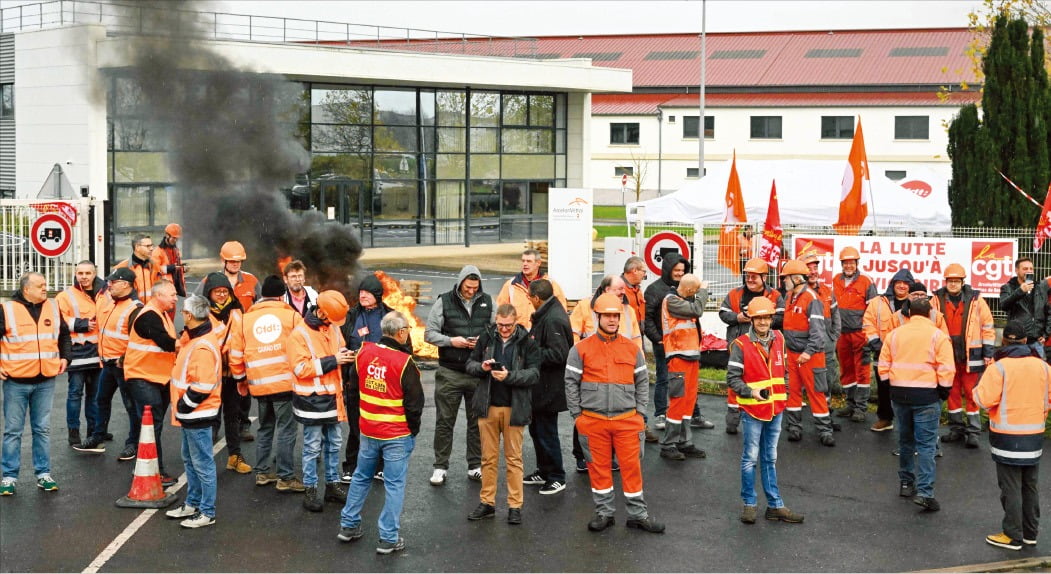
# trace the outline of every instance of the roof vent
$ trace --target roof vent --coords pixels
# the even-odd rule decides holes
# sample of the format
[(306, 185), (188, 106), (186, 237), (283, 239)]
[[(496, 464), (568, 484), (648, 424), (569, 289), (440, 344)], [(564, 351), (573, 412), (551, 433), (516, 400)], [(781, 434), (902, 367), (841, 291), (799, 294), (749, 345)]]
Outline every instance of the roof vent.
[(811, 49), (805, 54), (804, 58), (855, 58), (860, 57), (862, 53), (862, 49)]

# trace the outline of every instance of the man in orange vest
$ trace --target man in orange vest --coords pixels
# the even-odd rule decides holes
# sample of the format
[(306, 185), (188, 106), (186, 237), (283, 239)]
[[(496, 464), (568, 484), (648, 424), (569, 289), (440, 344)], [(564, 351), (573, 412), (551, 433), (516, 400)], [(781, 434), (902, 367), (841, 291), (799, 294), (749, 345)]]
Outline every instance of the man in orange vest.
[(787, 405), (786, 425), (790, 442), (800, 441), (802, 437), (802, 394), (805, 389), (821, 444), (830, 447), (835, 445), (824, 388), (819, 385), (826, 382), (821, 374), (825, 366), (825, 352), (827, 336), (824, 308), (819, 296), (807, 283), (809, 268), (799, 260), (788, 260), (780, 272), (786, 293), (783, 333), (788, 351), (789, 393)]
[[(830, 403), (832, 392), (840, 393), (839, 382), (839, 368), (836, 358), (836, 348), (841, 329), (841, 320), (837, 301), (831, 287), (822, 282), (820, 271), (820, 258), (816, 251), (810, 251), (800, 258), (807, 266), (809, 271), (808, 278), (808, 286), (817, 293), (822, 303), (825, 320), (826, 338), (825, 349), (825, 367), (821, 369), (815, 369), (815, 375), (824, 379), (817, 385), (825, 390), (826, 403)], [(830, 424), (835, 432), (842, 430), (839, 423), (830, 418)]]
[(415, 437), (419, 432), (425, 400), (419, 371), (412, 359), (412, 349), (409, 343), (409, 326), (406, 317), (393, 310), (381, 319), (381, 338), (378, 344), (365, 342), (357, 355), (353, 370), (359, 382), (353, 386), (359, 390), (361, 447), (346, 502), (340, 516), (339, 540), (349, 542), (362, 538), (361, 512), (370, 489), (378, 459), (384, 459), (385, 502), (378, 519), (379, 539), (377, 554), (389, 554), (403, 550), (406, 544), (400, 534), (400, 521), (410, 457), (415, 445)]
[(856, 248), (848, 246), (841, 250), (839, 257), (842, 271), (833, 278), (832, 290), (837, 302), (841, 321), (841, 332), (835, 348), (840, 368), (840, 381), (847, 404), (834, 414), (838, 417), (849, 418), (855, 422), (864, 422), (867, 414), (871, 374), (871, 357), (866, 348), (866, 338), (863, 328), (863, 319), (868, 303), (878, 295), (873, 280), (858, 271), (860, 255)]
[[(909, 299), (910, 288), (914, 280), (910, 269), (899, 269), (891, 279), (886, 292), (870, 300), (863, 316), (863, 330), (867, 339), (867, 347), (872, 361), (879, 356), (885, 337), (895, 328), (901, 324), (896, 317)], [(877, 376), (877, 421), (869, 430), (876, 432), (885, 432), (894, 429), (894, 413), (891, 406), (889, 381)]]
[(98, 415), (95, 398), (100, 370), (98, 347), (98, 328), (95, 298), (106, 284), (97, 277), (95, 264), (90, 261), (80, 261), (75, 270), (75, 283), (58, 294), (55, 299), (63, 319), (70, 331), (72, 340), (71, 359), (68, 369), (68, 387), (66, 405), (66, 412), (69, 446), (81, 444), (80, 425), (80, 413), (82, 403), (87, 424), (86, 438), (94, 435), (94, 425)]
[(676, 290), (667, 294), (660, 308), (664, 351), (668, 361), (669, 380), (668, 393), (670, 401), (666, 417), (666, 427), (660, 439), (660, 457), (680, 461), (688, 458), (705, 458), (707, 453), (693, 445), (690, 419), (696, 405), (699, 370), (701, 330), (699, 321), (707, 301), (707, 284), (691, 273), (682, 277)]
[(148, 234), (135, 234), (132, 238), (131, 246), (133, 251), (131, 257), (118, 263), (114, 268), (128, 268), (135, 274), (134, 286), (140, 300), (144, 303), (148, 303), (152, 292), (152, 288), (161, 277), (162, 271), (152, 257), (155, 246)]
[(170, 223), (165, 228), (165, 234), (154, 253), (155, 259), (159, 262), (165, 278), (173, 282), (176, 288), (177, 296), (186, 297), (185, 284), (185, 275), (189, 267), (183, 263), (181, 251), (178, 246), (178, 242), (181, 237), (182, 229), (178, 223)]
[(665, 532), (665, 525), (650, 518), (644, 498), (641, 465), (642, 452), (640, 437), (646, 425), (642, 415), (648, 403), (649, 395), (648, 369), (642, 350), (618, 333), (621, 311), (620, 300), (605, 294), (596, 299), (592, 309), (598, 314), (598, 332), (575, 345), (569, 352), (565, 373), (567, 407), (579, 432), (587, 459), (588, 475), (597, 512), (587, 525), (592, 532), (602, 531), (615, 523), (612, 466), (613, 450), (617, 451), (621, 466), (621, 479), (628, 515), (627, 527), (655, 533)]
[(21, 442), (28, 410), (33, 438), (32, 445), (32, 457), (38, 489), (55, 492), (59, 487), (51, 475), (50, 460), (50, 416), (56, 376), (66, 371), (71, 353), (71, 341), (68, 326), (61, 318), (58, 305), (47, 297), (47, 280), (41, 273), (29, 272), (20, 277), (19, 288), (8, 302), (3, 303), (0, 315), (0, 378), (3, 388), (4, 433), (0, 461), (0, 496), (14, 495), (20, 470)]
[(167, 487), (176, 481), (165, 472), (161, 438), (163, 423), (170, 401), (168, 386), (176, 357), (176, 334), (173, 322), (169, 318), (167, 312), (175, 307), (177, 300), (175, 288), (171, 282), (162, 279), (153, 285), (151, 300), (131, 319), (128, 345), (124, 360), (125, 377), (139, 418), (143, 416), (145, 406), (150, 405), (153, 414), (158, 465), (162, 481)]
[[(955, 375), (947, 403), (951, 431), (940, 438), (942, 442), (964, 442), (968, 448), (978, 448), (978, 436), (981, 431), (978, 408), (971, 398), (974, 389), (982, 373), (993, 361), (995, 334), (992, 314), (981, 293), (964, 283), (966, 272), (962, 265), (954, 263), (947, 266), (944, 272), (945, 286), (935, 292), (931, 302), (933, 307), (941, 311), (952, 343), (955, 362)], [(964, 398), (967, 402), (966, 423), (963, 402)]]
[[(746, 311), (750, 302), (757, 297), (766, 298), (776, 305), (771, 328), (775, 330), (781, 330), (784, 316), (784, 299), (778, 291), (764, 284), (770, 268), (764, 259), (754, 258), (747, 261), (743, 268), (743, 285), (732, 289), (723, 301), (719, 311), (719, 317), (727, 326), (725, 340), (732, 342), (742, 335), (747, 334), (752, 324), (751, 318)], [(737, 434), (741, 419), (735, 392), (728, 388), (727, 397), (726, 434)]]
[(511, 304), (516, 308), (518, 323), (528, 330), (531, 326), (530, 319), (533, 309), (528, 297), (528, 291), (529, 283), (538, 278), (548, 279), (552, 284), (556, 297), (564, 307), (568, 309), (565, 296), (560, 286), (550, 276), (541, 273), (542, 257), (538, 251), (532, 249), (528, 249), (522, 252), (521, 261), (521, 272), (505, 282), (496, 298), (496, 305)]
[(344, 296), (337, 291), (329, 290), (319, 294), (317, 307), (308, 313), (303, 323), (294, 329), (289, 339), (289, 360), (294, 375), (292, 407), (294, 418), (303, 425), (304, 441), (302, 457), (304, 492), (304, 508), (312, 512), (321, 512), (324, 506), (318, 496), (318, 461), (324, 455), (325, 475), (325, 501), (345, 503), (347, 492), (339, 480), (339, 456), (341, 444), (341, 422), (348, 420), (343, 398), (341, 365), (354, 363), (355, 353), (347, 349), (339, 327), (345, 322), (349, 306)]
[(185, 301), (182, 312), (187, 340), (181, 347), (171, 373), (170, 399), (172, 406), (172, 424), (183, 428), (182, 454), (187, 480), (187, 495), (181, 507), (165, 512), (169, 519), (182, 519), (180, 527), (193, 529), (210, 526), (215, 523), (215, 509), (217, 476), (212, 444), (212, 427), (218, 424), (221, 395), (222, 344), (219, 340), (220, 333), (214, 330), (210, 321), (209, 302), (200, 296), (192, 296)]
[[(282, 300), (285, 294), (285, 285), (279, 276), (271, 275), (264, 279), (261, 291), (262, 297), (242, 319), (239, 328), (230, 333), (229, 366), (233, 377), (242, 387), (246, 384), (250, 395), (256, 398), (258, 406), (259, 430), (256, 445), (256, 487), (275, 483), (278, 492), (304, 492), (305, 486), (294, 474), (294, 453), (298, 429), (292, 414), (292, 385), (293, 375), (288, 360), (288, 338), (293, 330), (302, 323), (302, 316)], [(276, 429), (276, 473), (270, 469)]]
[(130, 336), (131, 317), (144, 305), (138, 300), (134, 287), (135, 275), (129, 268), (117, 268), (107, 278), (107, 287), (96, 297), (96, 317), (98, 322), (99, 338), (98, 350), (102, 366), (94, 399), (98, 413), (93, 423), (94, 432), (80, 444), (72, 447), (79, 452), (96, 453), (105, 453), (104, 441), (113, 439), (107, 431), (111, 416), (113, 395), (119, 390), (122, 402), (129, 419), (129, 433), (123, 449), (117, 459), (121, 461), (129, 461), (136, 458), (141, 424), (129, 389), (124, 376), (123, 360)]
[[(620, 325), (620, 333), (637, 344), (641, 349), (643, 345), (643, 338), (639, 323), (626, 295), (626, 285), (622, 278), (615, 275), (608, 275), (602, 279), (593, 296), (592, 301), (603, 293), (611, 293), (622, 300), (623, 315)], [(574, 344), (596, 332), (595, 317), (590, 304), (584, 305), (578, 304), (570, 317), (570, 321), (573, 332)]]
[(890, 397), (899, 428), (899, 461), (900, 497), (913, 497), (913, 502), (930, 512), (940, 510), (940, 505), (934, 497), (935, 463), (941, 407), (940, 401), (947, 397), (951, 388), (955, 370), (951, 341), (929, 318), (932, 309), (928, 299), (912, 299), (904, 309), (909, 321), (888, 334), (881, 350), (878, 363), (879, 375), (890, 382)]
[(634, 312), (639, 325), (644, 325), (645, 313), (645, 298), (641, 283), (647, 278), (647, 269), (644, 261), (641, 257), (635, 256), (631, 256), (625, 262), (623, 272), (621, 277), (625, 284), (625, 296), (629, 305), (630, 305)]
[(757, 518), (757, 495), (755, 489), (756, 462), (762, 466), (762, 486), (767, 502), (765, 519), (800, 524), (804, 519), (803, 515), (790, 511), (784, 504), (779, 492), (776, 469), (777, 445), (781, 430), (781, 421), (787, 398), (785, 359), (786, 353), (784, 336), (771, 328), (777, 312), (775, 303), (764, 297), (754, 297), (745, 309), (751, 322), (751, 329), (733, 340), (730, 347), (726, 382), (737, 395), (744, 430), (741, 466), (742, 497), (744, 505), (740, 519), (743, 523), (754, 524)]
[(988, 535), (985, 540), (992, 545), (1013, 550), (1036, 545), (1039, 525), (1039, 467), (1044, 441), (1045, 423), (1051, 403), (1051, 371), (1027, 342), (1025, 323), (1011, 320), (1005, 327), (1003, 333), (1003, 347), (995, 353), (995, 363), (987, 369), (970, 397), (982, 408), (987, 409), (989, 417), (991, 454), (996, 465), (998, 482), (1001, 492), (1000, 498), (1004, 513), (1001, 533)]

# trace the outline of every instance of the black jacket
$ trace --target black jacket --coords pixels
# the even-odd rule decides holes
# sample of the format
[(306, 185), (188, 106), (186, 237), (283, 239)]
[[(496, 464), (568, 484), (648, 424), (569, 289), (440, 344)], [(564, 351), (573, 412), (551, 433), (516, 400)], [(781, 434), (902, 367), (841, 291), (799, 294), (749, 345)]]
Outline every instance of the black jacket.
[[(408, 342), (404, 345), (399, 344), (395, 339), (383, 335), (378, 344), (397, 350), (410, 355), (409, 365), (403, 370), (400, 382), (403, 393), (403, 409), (411, 434), (415, 437), (420, 431), (423, 410), (425, 405), (425, 398), (419, 371), (412, 359), (412, 349)], [(352, 392), (358, 392), (357, 369), (350, 369), (350, 376), (353, 380), (348, 386), (352, 387)], [(358, 413), (348, 413), (348, 416), (358, 416)], [(347, 379), (344, 380), (347, 385)]]
[(1007, 321), (1017, 320), (1022, 322), (1025, 327), (1026, 334), (1030, 342), (1034, 342), (1043, 335), (1041, 327), (1036, 320), (1036, 303), (1037, 295), (1045, 290), (1039, 288), (1038, 282), (1028, 295), (1022, 289), (1017, 277), (1013, 277), (1002, 286), (1000, 292), (1000, 309), (1007, 313)]
[[(539, 349), (523, 326), (517, 324), (512, 339), (514, 343), (515, 357), (506, 366), (509, 373), (503, 383), (511, 389), (511, 416), (510, 425), (515, 426), (524, 426), (530, 423), (532, 410), (531, 403), (532, 387), (537, 383), (541, 361)], [(466, 365), (466, 373), (479, 377), (480, 381), (475, 391), (471, 407), (478, 417), (487, 417), (490, 404), (490, 388), (491, 376), (482, 369), (481, 363), (494, 357), (496, 345), (500, 339), (494, 328), (488, 328), (480, 337)]]
[(692, 273), (692, 266), (690, 262), (677, 253), (667, 254), (663, 260), (661, 278), (648, 286), (644, 295), (646, 308), (644, 325), (643, 329), (646, 336), (653, 344), (658, 345), (662, 344), (663, 338), (663, 330), (661, 326), (661, 305), (668, 293), (677, 288), (678, 282), (671, 278), (672, 269), (680, 262), (685, 263), (685, 273)]
[(569, 351), (573, 344), (572, 330), (568, 315), (557, 298), (553, 296), (531, 315), (532, 326), (528, 336), (537, 344), (541, 358), (538, 383), (532, 388), (532, 411), (537, 412), (557, 413), (567, 410), (565, 391), (565, 368)]

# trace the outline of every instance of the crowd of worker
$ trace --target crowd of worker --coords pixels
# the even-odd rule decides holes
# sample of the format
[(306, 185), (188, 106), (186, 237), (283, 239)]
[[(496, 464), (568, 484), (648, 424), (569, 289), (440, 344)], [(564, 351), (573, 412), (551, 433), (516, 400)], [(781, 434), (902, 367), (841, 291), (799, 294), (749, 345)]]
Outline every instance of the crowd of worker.
[[(21, 440), (28, 412), (36, 486), (45, 492), (59, 489), (50, 469), (50, 413), (57, 374), (68, 373), (67, 421), (69, 446), (82, 453), (105, 453), (114, 396), (119, 391), (130, 425), (118, 460), (135, 460), (144, 410), (153, 413), (160, 480), (170, 486), (160, 439), (166, 423), (181, 428), (187, 495), (180, 506), (165, 513), (186, 529), (215, 524), (217, 470), (212, 448), (224, 428), (227, 471), (255, 475), (255, 485), (302, 495), (304, 509), (319, 513), (328, 501), (342, 505), (338, 539), (347, 543), (363, 537), (362, 508), (374, 479), (382, 480), (386, 495), (378, 520), (379, 554), (404, 550), (400, 521), (409, 467), (426, 402), (406, 316), (384, 305), (382, 284), (371, 274), (360, 280), (354, 306), (337, 290), (316, 291), (305, 285), (308, 269), (296, 259), (262, 281), (240, 268), (248, 255), (237, 240), (220, 249), (221, 269), (207, 274), (195, 293), (187, 294), (177, 224), (170, 224), (157, 247), (146, 234), (132, 237), (132, 254), (102, 280), (89, 260), (76, 265), (76, 281), (51, 300), (44, 275), (28, 272), (0, 315), (0, 368), (5, 404), (0, 495), (14, 495), (19, 476)], [(931, 294), (903, 268), (882, 295), (859, 269), (860, 254), (848, 246), (838, 254), (841, 270), (828, 285), (822, 283), (817, 253), (803, 253), (776, 270), (780, 285), (767, 286), (772, 269), (760, 258), (744, 262), (741, 285), (728, 292), (717, 313), (728, 329), (726, 433), (741, 435), (741, 522), (757, 522), (756, 468), (766, 500), (764, 519), (799, 524), (805, 516), (786, 507), (777, 485), (777, 445), (783, 429), (790, 441), (802, 441), (804, 393), (820, 445), (834, 447), (840, 420), (867, 424), (872, 371), (877, 384), (875, 432), (898, 431), (899, 493), (931, 513), (941, 507), (934, 495), (935, 462), (943, 442), (979, 448), (980, 409), (988, 412), (990, 451), (996, 465), (1004, 513), (1002, 532), (986, 537), (988, 543), (1013, 550), (1037, 543), (1039, 508), (1037, 474), (1051, 390), (1044, 343), (1051, 343), (1051, 279), (1035, 281), (1032, 262), (1022, 257), (999, 296), (1008, 321), (997, 349), (992, 313), (960, 263), (945, 266), (945, 286)], [(434, 298), (423, 338), (439, 349), (434, 391), (433, 487), (445, 485), (461, 402), (465, 411), (466, 478), (481, 482), (478, 505), (466, 518), (473, 521), (495, 517), (502, 445), (508, 524), (522, 524), (525, 485), (538, 486), (539, 495), (558, 495), (567, 485), (558, 425), (560, 412), (572, 415), (575, 471), (587, 473), (596, 510), (586, 528), (597, 533), (615, 524), (615, 473), (619, 473), (629, 527), (660, 534), (666, 527), (651, 515), (645, 502), (641, 458), (649, 441), (670, 464), (708, 457), (691, 435), (716, 426), (699, 412), (697, 397), (707, 283), (692, 273), (690, 262), (674, 253), (664, 257), (661, 275), (643, 289), (647, 266), (638, 256), (627, 259), (622, 274), (604, 277), (592, 298), (579, 301), (571, 313), (559, 283), (543, 273), (540, 253), (526, 249), (519, 272), (494, 297), (482, 289), (482, 273), (473, 265), (464, 266), (451, 290)], [(529, 427), (537, 468), (527, 475), (522, 456), (525, 427)], [(650, 410), (651, 385), (643, 338), (650, 340), (656, 371)], [(942, 400), (948, 403), (949, 431), (938, 437)], [(259, 430), (253, 436), (248, 415), (255, 397)], [(301, 478), (296, 475), (294, 454), (302, 435)], [(831, 413), (831, 396), (842, 392), (845, 407)], [(183, 330), (177, 333), (174, 319), (180, 295)], [(241, 445), (256, 442), (254, 467)]]

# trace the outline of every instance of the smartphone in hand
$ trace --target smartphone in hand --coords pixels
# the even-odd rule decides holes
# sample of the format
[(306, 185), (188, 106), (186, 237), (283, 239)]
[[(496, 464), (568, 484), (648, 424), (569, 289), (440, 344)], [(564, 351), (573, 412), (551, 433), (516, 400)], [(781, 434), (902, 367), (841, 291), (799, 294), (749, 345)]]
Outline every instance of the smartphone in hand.
[(505, 368), (503, 364), (499, 362), (493, 361), (495, 362), (490, 363), (490, 366), (491, 370), (496, 371), (500, 371), (505, 370)]

